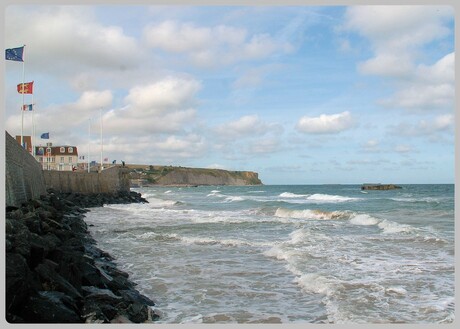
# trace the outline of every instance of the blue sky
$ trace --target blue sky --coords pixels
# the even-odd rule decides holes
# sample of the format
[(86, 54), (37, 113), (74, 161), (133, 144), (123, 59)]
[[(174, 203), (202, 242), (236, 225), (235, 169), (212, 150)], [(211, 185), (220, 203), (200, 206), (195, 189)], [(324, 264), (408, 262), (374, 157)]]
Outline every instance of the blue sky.
[[(92, 160), (100, 160), (100, 112), (103, 116), (103, 156), (119, 162), (257, 171), (265, 184), (396, 183), (454, 183), (454, 10), (447, 6), (172, 6), (87, 5), (83, 6), (13, 5), (5, 9), (5, 49), (25, 45), (25, 81), (34, 81), (35, 124), (37, 133), (50, 132), (50, 141), (56, 144), (76, 145), (81, 155), (87, 156), (89, 142)], [(16, 85), (22, 81), (22, 63), (5, 61), (5, 129), (12, 135), (20, 135), (22, 98), (16, 91)], [(32, 113), (24, 113), (24, 134), (31, 134)], [(28, 24), (19, 24), (25, 16)], [(25, 103), (33, 101), (28, 94)]]

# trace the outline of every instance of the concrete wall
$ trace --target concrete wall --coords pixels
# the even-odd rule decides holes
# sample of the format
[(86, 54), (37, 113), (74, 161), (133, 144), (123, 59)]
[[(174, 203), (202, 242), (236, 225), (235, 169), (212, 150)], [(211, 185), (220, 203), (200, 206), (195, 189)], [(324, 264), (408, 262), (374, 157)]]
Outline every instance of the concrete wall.
[(43, 171), (44, 176), (47, 188), (52, 188), (60, 192), (80, 193), (84, 194), (99, 193), (113, 193), (130, 190), (130, 183), (128, 173), (126, 169), (116, 167), (112, 167), (102, 171), (101, 173), (93, 172), (89, 173), (85, 172), (48, 171)]
[(41, 195), (46, 194), (46, 187), (44, 178), (40, 164), (36, 161), (32, 155), (21, 147), (14, 138), (5, 131), (5, 206), (20, 206), (22, 202), (37, 198)]

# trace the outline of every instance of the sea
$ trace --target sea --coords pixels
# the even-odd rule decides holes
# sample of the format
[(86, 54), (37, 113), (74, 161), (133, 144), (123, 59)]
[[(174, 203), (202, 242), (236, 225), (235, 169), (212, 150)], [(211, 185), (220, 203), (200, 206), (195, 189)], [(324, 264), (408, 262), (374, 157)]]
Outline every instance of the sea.
[(155, 301), (154, 311), (161, 316), (158, 323), (324, 323), (328, 324), (355, 323), (401, 323), (424, 324), (452, 323), (455, 317), (454, 212), (454, 185), (402, 185), (402, 189), (379, 191), (362, 191), (359, 185), (284, 185), (239, 186), (159, 187), (134, 188), (150, 203), (138, 204), (110, 204), (88, 211), (85, 220), (99, 247), (112, 255), (119, 268), (127, 272), (139, 291)]

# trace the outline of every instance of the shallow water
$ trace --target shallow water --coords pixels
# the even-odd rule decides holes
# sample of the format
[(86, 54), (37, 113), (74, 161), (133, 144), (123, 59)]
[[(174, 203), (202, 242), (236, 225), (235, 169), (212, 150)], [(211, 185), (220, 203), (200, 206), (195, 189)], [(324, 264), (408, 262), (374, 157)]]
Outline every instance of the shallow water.
[(403, 185), (403, 189), (386, 191), (361, 191), (358, 185), (276, 186), (171, 188), (161, 187), (133, 189), (149, 200), (149, 204), (110, 205), (90, 210), (86, 218), (92, 234), (101, 248), (113, 255), (120, 267), (128, 272), (140, 291), (156, 301), (155, 309), (161, 316), (160, 323), (400, 323), (451, 323), (454, 318), (454, 185)]

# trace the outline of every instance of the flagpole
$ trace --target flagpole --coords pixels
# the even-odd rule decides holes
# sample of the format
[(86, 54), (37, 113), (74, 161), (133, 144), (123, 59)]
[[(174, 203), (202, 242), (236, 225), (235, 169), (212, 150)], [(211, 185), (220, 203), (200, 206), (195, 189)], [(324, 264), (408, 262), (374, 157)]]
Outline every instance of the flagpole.
[(100, 130), (101, 148), (101, 172), (103, 169), (103, 128), (102, 111), (102, 107), (100, 110)]
[(25, 63), (24, 58), (25, 48), (25, 44), (24, 46), (22, 60), (23, 65), (22, 84), (22, 97), (21, 120), (21, 147), (24, 147), (23, 136), (23, 132), (24, 114), (24, 92), (25, 74)]
[(88, 165), (88, 173), (90, 173), (90, 150), (91, 134), (91, 117), (89, 120), (88, 137), (88, 157), (87, 161)]
[(32, 150), (32, 154), (35, 158), (35, 142), (34, 144), (35, 138), (35, 131), (34, 114), (35, 110), (34, 103), (34, 97), (32, 93), (32, 105), (31, 103), (32, 109), (32, 134), (31, 138)]

